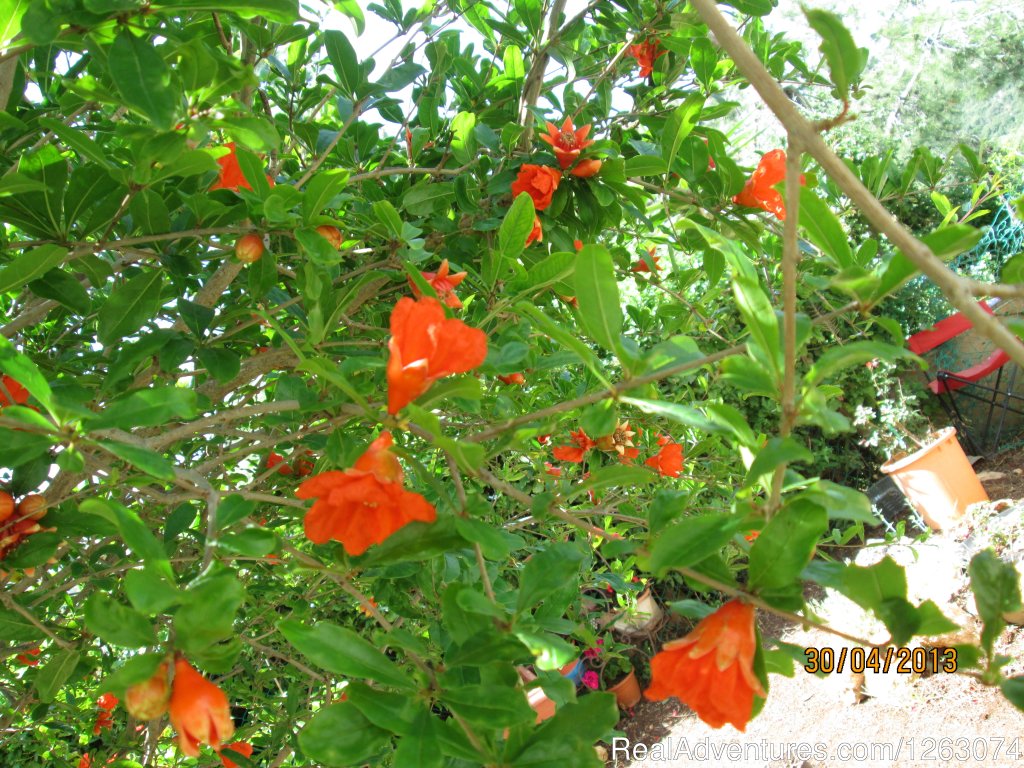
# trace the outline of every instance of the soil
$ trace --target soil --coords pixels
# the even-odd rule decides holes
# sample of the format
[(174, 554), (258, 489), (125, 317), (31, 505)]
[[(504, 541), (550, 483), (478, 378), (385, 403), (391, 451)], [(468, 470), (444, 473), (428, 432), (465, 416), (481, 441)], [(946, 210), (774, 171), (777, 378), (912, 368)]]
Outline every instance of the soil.
[[(750, 766), (780, 768), (831, 768), (835, 766), (896, 767), (933, 766), (1024, 766), (1024, 714), (1007, 701), (998, 688), (987, 687), (966, 674), (896, 675), (856, 676), (849, 672), (820, 677), (796, 667), (794, 676), (770, 675), (770, 693), (764, 708), (742, 733), (728, 725), (715, 731), (674, 698), (659, 702), (642, 701), (617, 724), (624, 738), (606, 746), (607, 768), (681, 768), (685, 766)], [(947, 552), (957, 551), (967, 558), (976, 550), (1005, 541), (1009, 529), (1009, 550), (1019, 550), (1020, 523), (987, 537), (986, 518), (1024, 517), (1024, 449), (1019, 449), (977, 462), (975, 468), (992, 500), (1011, 499), (986, 506), (958, 530), (931, 535), (932, 564), (920, 568), (943, 568)], [(779, 638), (798, 647), (853, 646), (817, 630), (809, 631), (759, 610), (758, 620), (763, 639)], [(960, 563), (937, 577), (959, 586), (943, 608), (946, 615), (977, 633), (973, 601)], [(997, 651), (1013, 659), (1003, 670), (1009, 676), (1024, 674), (1024, 627), (1009, 625), (997, 641)], [(820, 589), (807, 596), (809, 604), (827, 614), (829, 598)], [(912, 573), (916, 559), (907, 561), (908, 580), (927, 584), (934, 580), (929, 572)], [(685, 633), (686, 627), (672, 626), (672, 637)], [(871, 637), (871, 628), (865, 626), (857, 635)], [(657, 641), (671, 640), (659, 631)], [(833, 611), (846, 609), (836, 602)]]

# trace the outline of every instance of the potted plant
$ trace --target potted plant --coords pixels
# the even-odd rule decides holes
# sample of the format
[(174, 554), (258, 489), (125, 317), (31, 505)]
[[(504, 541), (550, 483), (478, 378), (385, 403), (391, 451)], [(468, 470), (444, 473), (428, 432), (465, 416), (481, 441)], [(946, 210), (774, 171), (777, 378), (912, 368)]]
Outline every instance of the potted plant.
[(989, 500), (958, 440), (953, 426), (933, 431), (929, 422), (916, 408), (916, 395), (905, 392), (901, 382), (895, 376), (895, 366), (879, 361), (869, 367), (877, 395), (877, 408), (858, 405), (853, 422), (865, 436), (861, 443), (889, 457), (879, 470), (890, 477), (928, 526), (934, 530), (944, 530), (960, 521), (970, 504)]
[(626, 635), (642, 634), (650, 632), (658, 626), (664, 615), (663, 611), (657, 602), (645, 578), (634, 577), (634, 585), (638, 590), (616, 593), (619, 607), (619, 615), (612, 624), (612, 628)]
[(632, 647), (616, 642), (609, 634), (602, 638), (597, 638), (595, 645), (583, 653), (588, 669), (584, 672), (582, 681), (584, 686), (593, 690), (599, 689), (613, 693), (620, 708), (632, 708), (641, 699), (641, 692), (633, 665), (626, 654)]

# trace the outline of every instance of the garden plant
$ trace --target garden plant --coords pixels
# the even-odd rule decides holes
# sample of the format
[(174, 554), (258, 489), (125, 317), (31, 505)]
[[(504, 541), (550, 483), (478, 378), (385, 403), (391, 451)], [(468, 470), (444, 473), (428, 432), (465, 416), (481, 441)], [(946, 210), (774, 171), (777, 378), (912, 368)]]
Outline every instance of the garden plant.
[[(916, 364), (884, 302), (912, 279), (926, 278), (1020, 365), (1024, 350), (1014, 331), (976, 305), (983, 297), (1024, 297), (1024, 286), (961, 278), (944, 264), (981, 239), (980, 201), (995, 194), (997, 171), (966, 145), (935, 165), (923, 149), (900, 175), (870, 156), (847, 160), (830, 150), (830, 132), (856, 118), (868, 53), (831, 12), (805, 10), (821, 49), (808, 49), (764, 28), (773, 0), (464, 1), (362, 4), (359, 0), (0, 0), (0, 763), (6, 768), (45, 766), (600, 766), (593, 744), (610, 735), (620, 716), (611, 693), (577, 686), (560, 674), (596, 637), (583, 589), (681, 584), (689, 597), (659, 630), (656, 655), (638, 671), (650, 698), (679, 697), (710, 725), (742, 729), (761, 709), (777, 674), (804, 674), (802, 648), (761, 640), (754, 621), (764, 611), (819, 625), (803, 599), (808, 581), (837, 590), (880, 617), (898, 647), (956, 629), (936, 603), (911, 604), (900, 565), (848, 566), (818, 552), (822, 543), (878, 522), (864, 493), (826, 477), (818, 451), (844, 440), (856, 447), (857, 399), (841, 383), (875, 360)], [(970, 566), (983, 633), (979, 644), (956, 646), (954, 668), (1024, 707), (1024, 678), (1003, 674), (1010, 660), (994, 651), (1007, 612), (1022, 608), (1017, 571), (985, 551)], [(878, 198), (922, 199), (956, 171), (937, 222), (915, 236)], [(774, 113), (786, 142), (735, 139), (752, 93)], [(816, 92), (828, 113), (806, 116), (788, 94), (794, 86)], [(558, 710), (538, 725), (526, 687), (541, 685)]]

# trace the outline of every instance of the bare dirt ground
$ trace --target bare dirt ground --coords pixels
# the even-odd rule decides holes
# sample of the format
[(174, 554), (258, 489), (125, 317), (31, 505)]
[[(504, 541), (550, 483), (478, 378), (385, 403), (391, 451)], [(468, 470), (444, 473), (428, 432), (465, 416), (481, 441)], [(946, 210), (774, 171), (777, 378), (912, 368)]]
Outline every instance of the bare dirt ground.
[[(850, 672), (820, 677), (797, 668), (794, 677), (770, 675), (770, 695), (764, 708), (742, 734), (730, 726), (712, 730), (678, 701), (641, 702), (618, 726), (627, 739), (608, 746), (608, 768), (682, 768), (686, 766), (769, 766), (776, 768), (963, 766), (1024, 766), (1024, 714), (1008, 702), (999, 691), (963, 674), (853, 676)], [(857, 555), (858, 564), (870, 564), (888, 553), (907, 567), (911, 600), (935, 599), (949, 617), (966, 627), (966, 635), (979, 630), (964, 568), (973, 553), (990, 546), (1005, 560), (1019, 563), (1024, 554), (1024, 450), (1018, 450), (975, 465), (993, 503), (978, 510), (957, 529), (933, 535), (921, 545), (867, 548)], [(841, 595), (808, 595), (809, 603), (833, 624), (864, 638), (884, 638), (884, 629)], [(758, 615), (763, 638), (778, 638), (801, 647), (852, 646), (818, 630), (806, 631), (777, 618)], [(997, 642), (997, 651), (1014, 659), (1004, 670), (1010, 676), (1024, 674), (1024, 627), (1010, 625)]]

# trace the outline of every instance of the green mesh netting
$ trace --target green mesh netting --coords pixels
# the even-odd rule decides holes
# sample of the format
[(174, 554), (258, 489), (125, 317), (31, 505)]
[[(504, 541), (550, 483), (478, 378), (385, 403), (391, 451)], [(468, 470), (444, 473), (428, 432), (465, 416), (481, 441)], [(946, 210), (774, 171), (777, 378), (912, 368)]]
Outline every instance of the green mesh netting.
[[(995, 397), (995, 408), (959, 393), (955, 394), (957, 406), (975, 439), (986, 453), (1024, 446), (1024, 416), (1004, 411), (1002, 405), (1008, 401), (1013, 408), (1024, 410), (1024, 401), (1009, 400), (1008, 393), (1024, 397), (1024, 373), (1011, 363), (1003, 366), (1001, 378), (998, 371), (980, 380), (980, 384), (995, 387), (998, 379), (1000, 394)], [(1004, 198), (983, 238), (975, 248), (957, 257), (950, 263), (950, 267), (959, 274), (986, 281), (997, 281), (1003, 264), (1011, 257), (1024, 251), (1024, 223), (1016, 217), (1012, 204), (1008, 198)], [(929, 376), (933, 378), (936, 370), (958, 372), (984, 361), (996, 350), (994, 344), (970, 329), (924, 356), (929, 363)], [(995, 309), (996, 316), (1024, 318), (1024, 300), (1002, 301)], [(948, 316), (948, 311), (936, 306), (935, 322)], [(961, 392), (972, 392), (982, 397), (990, 397), (988, 393), (969, 387)]]

